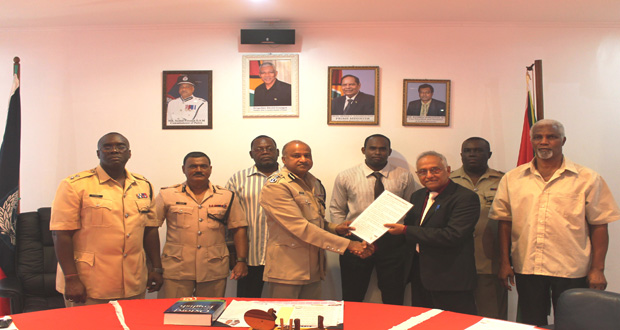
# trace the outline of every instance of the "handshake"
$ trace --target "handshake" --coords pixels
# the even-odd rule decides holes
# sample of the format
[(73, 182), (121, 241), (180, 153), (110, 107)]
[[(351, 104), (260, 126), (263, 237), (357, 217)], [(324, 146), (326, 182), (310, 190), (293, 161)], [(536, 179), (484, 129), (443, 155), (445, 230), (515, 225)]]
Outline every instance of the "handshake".
[[(372, 255), (375, 250), (375, 246), (364, 241), (362, 242), (354, 241), (350, 241), (349, 246), (348, 244), (347, 250), (363, 259), (368, 257)], [(355, 230), (355, 228), (349, 226), (352, 221), (346, 221), (336, 226), (336, 233), (342, 236), (347, 236), (351, 235), (351, 231)]]

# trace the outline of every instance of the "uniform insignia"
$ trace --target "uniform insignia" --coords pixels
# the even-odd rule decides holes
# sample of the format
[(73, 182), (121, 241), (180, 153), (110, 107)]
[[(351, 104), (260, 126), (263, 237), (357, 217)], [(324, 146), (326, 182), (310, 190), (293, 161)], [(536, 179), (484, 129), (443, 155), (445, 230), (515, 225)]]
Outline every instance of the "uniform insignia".
[(276, 176), (274, 177), (273, 177), (268, 181), (271, 183), (276, 183), (278, 179), (278, 177)]
[(103, 198), (103, 195), (91, 194), (89, 194), (89, 197)]
[(139, 193), (135, 195), (138, 197), (136, 198), (141, 199), (148, 198), (148, 194), (144, 193)]
[(491, 191), (497, 191), (497, 188), (490, 188)]
[(176, 202), (177, 205), (187, 205), (187, 203), (185, 202)]
[(300, 196), (301, 195), (302, 195), (306, 194), (302, 191), (299, 191)]
[(225, 204), (212, 204), (208, 206), (211, 208), (215, 208), (218, 207), (225, 208), (229, 207)]
[(293, 173), (289, 173), (288, 175), (290, 179), (295, 180), (297, 178)]

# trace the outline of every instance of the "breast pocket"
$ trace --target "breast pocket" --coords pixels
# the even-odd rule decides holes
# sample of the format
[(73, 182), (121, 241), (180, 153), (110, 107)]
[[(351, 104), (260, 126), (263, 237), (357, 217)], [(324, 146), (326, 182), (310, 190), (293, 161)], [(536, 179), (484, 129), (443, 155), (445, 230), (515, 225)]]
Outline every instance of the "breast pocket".
[(299, 195), (294, 197), (294, 199), (299, 208), (306, 219), (311, 220), (316, 219), (321, 217), (318, 210), (315, 208), (313, 204), (306, 196), (302, 195)]
[(224, 226), (224, 223), (227, 223), (226, 215), (227, 209), (222, 207), (211, 207), (208, 210), (207, 228), (215, 229)]
[(92, 198), (90, 197), (83, 200), (82, 219), (87, 226), (100, 227), (108, 227), (111, 225), (109, 222), (112, 217), (111, 213), (113, 208), (113, 202), (102, 198)]
[(193, 207), (185, 206), (171, 206), (167, 218), (168, 224), (174, 227), (185, 228), (190, 227), (191, 222), (194, 217), (194, 212), (195, 212)]

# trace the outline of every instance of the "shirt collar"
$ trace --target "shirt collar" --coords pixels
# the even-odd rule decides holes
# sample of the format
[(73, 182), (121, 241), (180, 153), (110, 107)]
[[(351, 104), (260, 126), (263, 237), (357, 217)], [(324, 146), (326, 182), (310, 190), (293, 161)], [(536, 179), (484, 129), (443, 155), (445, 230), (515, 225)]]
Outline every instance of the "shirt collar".
[(377, 171), (375, 171), (369, 167), (368, 166), (364, 161), (361, 165), (361, 168), (365, 177), (368, 177), (372, 175), (372, 173), (377, 172), (381, 173), (382, 176), (387, 178), (389, 174), (389, 173), (393, 168), (393, 166), (388, 162), (381, 170)]
[[(96, 172), (99, 179), (100, 184), (109, 180), (113, 180), (108, 174), (101, 166), (102, 165), (98, 165), (96, 168)], [(125, 169), (126, 179), (126, 183), (130, 183), (130, 184), (135, 182), (135, 178), (134, 177), (130, 172)]]

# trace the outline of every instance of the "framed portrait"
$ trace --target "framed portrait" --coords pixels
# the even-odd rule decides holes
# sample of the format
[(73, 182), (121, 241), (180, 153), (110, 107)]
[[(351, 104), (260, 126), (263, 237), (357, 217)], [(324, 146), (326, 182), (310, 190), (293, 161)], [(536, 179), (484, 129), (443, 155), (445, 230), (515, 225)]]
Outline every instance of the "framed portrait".
[(340, 67), (330, 66), (328, 69), (328, 124), (359, 125), (378, 125), (379, 103), (379, 66), (357, 67)]
[(243, 117), (278, 116), (288, 116), (290, 117), (299, 115), (298, 101), (298, 54), (271, 54), (269, 55), (243, 55), (243, 86), (242, 90), (243, 106)]
[(450, 112), (450, 80), (404, 79), (403, 106), (403, 126), (449, 126)]
[(162, 129), (212, 129), (212, 71), (163, 71), (162, 125)]

